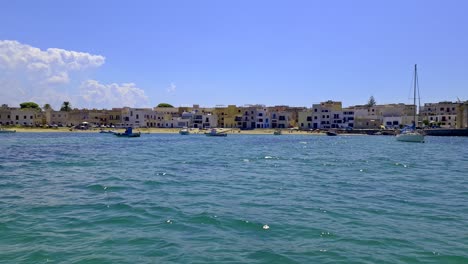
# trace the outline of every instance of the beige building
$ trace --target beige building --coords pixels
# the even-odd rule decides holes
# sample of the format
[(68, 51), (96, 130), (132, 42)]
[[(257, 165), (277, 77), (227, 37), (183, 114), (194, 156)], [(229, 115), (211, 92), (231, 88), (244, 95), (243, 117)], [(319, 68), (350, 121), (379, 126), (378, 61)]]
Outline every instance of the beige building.
[[(38, 119), (38, 115), (42, 115), (41, 110), (39, 109), (27, 109), (15, 108), (11, 108), (11, 113), (10, 115), (11, 119), (10, 124), (26, 126), (35, 126), (36, 124), (36, 120)], [(40, 123), (37, 124), (40, 125)]]
[(460, 102), (457, 107), (457, 121), (456, 128), (468, 128), (468, 101), (464, 101), (466, 102)]
[(438, 103), (427, 103), (421, 108), (420, 115), (423, 120), (428, 120), (425, 122), (430, 124), (428, 125), (436, 125), (445, 128), (453, 128), (461, 126), (457, 124), (457, 111), (459, 108), (459, 103), (451, 102), (440, 102)]
[(382, 127), (391, 128), (398, 128), (405, 125), (410, 125), (414, 118), (414, 106), (406, 104), (388, 104), (384, 105), (367, 106), (365, 105), (355, 106), (354, 109), (355, 116), (354, 119), (354, 127), (360, 129), (378, 129)]
[(11, 125), (11, 110), (8, 106), (8, 105), (5, 104), (0, 107), (0, 125)]
[(329, 100), (318, 104), (313, 104), (312, 109), (313, 113), (312, 120), (312, 129), (321, 129), (340, 128), (343, 126), (342, 111), (342, 102)]
[(66, 126), (68, 123), (69, 118), (68, 115), (69, 112), (65, 111), (55, 111), (51, 109), (49, 109), (45, 111), (44, 114), (46, 121), (45, 123), (49, 125), (62, 125)]

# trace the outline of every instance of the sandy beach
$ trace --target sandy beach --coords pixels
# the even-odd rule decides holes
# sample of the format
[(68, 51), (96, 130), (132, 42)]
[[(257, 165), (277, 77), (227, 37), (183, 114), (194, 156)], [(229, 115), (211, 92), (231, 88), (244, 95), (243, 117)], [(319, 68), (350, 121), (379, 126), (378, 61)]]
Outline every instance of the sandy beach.
[[(24, 127), (20, 128), (8, 128), (11, 130), (15, 130), (19, 133), (99, 133), (101, 129), (97, 129), (99, 128), (85, 130), (71, 129), (66, 127), (52, 128), (29, 128)], [(236, 134), (259, 135), (266, 135), (270, 134), (273, 135), (275, 129), (264, 129), (246, 130), (223, 128), (218, 131), (224, 131), (229, 134)], [(133, 131), (140, 132), (143, 134), (175, 134), (179, 133), (180, 128), (138, 128)], [(323, 132), (301, 131), (297, 130), (284, 129), (280, 131), (282, 131), (282, 135), (325, 135), (325, 133)], [(193, 134), (203, 134), (209, 130), (192, 129), (189, 131)], [(121, 128), (117, 129), (112, 129), (113, 131), (120, 132), (124, 132), (125, 129)], [(109, 130), (108, 128), (103, 130)]]

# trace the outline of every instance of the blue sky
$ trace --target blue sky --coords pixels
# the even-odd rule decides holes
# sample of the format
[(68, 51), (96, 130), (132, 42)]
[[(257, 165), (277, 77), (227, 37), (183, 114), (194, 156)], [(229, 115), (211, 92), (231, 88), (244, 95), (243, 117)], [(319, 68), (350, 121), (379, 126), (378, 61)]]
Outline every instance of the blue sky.
[(120, 107), (124, 105), (139, 107), (154, 106), (162, 101), (177, 105), (199, 104), (203, 106), (253, 104), (307, 106), (329, 99), (342, 101), (344, 106), (364, 104), (372, 94), (378, 103), (410, 103), (413, 65), (418, 64), (421, 98), (421, 102), (468, 100), (468, 1), (462, 1), (242, 1), (47, 1), (19, 1), (3, 1), (0, 16), (0, 102), (12, 105), (33, 99), (41, 104), (48, 102), (57, 108), (63, 100), (69, 100), (76, 107)]

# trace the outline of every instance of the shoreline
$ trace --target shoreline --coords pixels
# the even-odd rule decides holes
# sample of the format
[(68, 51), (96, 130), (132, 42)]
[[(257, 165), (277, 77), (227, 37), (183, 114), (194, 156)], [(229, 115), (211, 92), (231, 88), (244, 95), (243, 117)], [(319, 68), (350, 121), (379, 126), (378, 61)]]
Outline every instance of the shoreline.
[[(102, 129), (92, 129), (84, 130), (72, 129), (65, 127), (61, 127), (59, 128), (7, 128), (10, 130), (16, 130), (17, 133), (99, 133)], [(228, 134), (251, 135), (272, 135), (276, 129), (259, 129), (249, 130), (231, 129), (227, 128), (225, 129), (219, 129), (219, 131), (224, 131)], [(136, 132), (140, 132), (143, 134), (178, 134), (181, 128), (138, 128), (133, 130)], [(282, 129), (282, 135), (303, 135), (322, 136), (326, 136), (325, 131), (318, 132), (294, 130)], [(192, 129), (190, 131), (191, 134), (204, 134), (208, 130)], [(122, 132), (126, 129), (122, 128), (116, 129), (106, 128), (105, 131), (109, 130), (113, 130), (117, 132)], [(348, 136), (361, 135), (357, 134), (344, 133), (338, 135), (344, 135)]]

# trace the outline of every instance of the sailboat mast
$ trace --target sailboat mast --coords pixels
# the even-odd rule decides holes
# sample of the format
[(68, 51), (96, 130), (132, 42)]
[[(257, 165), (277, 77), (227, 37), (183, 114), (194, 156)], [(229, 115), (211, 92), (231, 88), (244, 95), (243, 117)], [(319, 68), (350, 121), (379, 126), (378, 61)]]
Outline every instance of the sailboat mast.
[(414, 77), (414, 95), (413, 100), (414, 98), (413, 106), (414, 104), (414, 123), (415, 127), (417, 126), (416, 119), (417, 112), (416, 105), (416, 94), (417, 78), (417, 64), (415, 64)]

